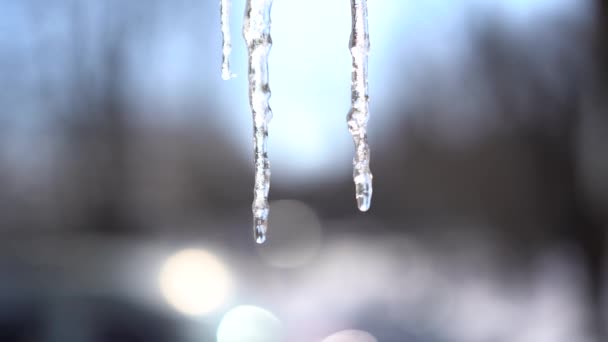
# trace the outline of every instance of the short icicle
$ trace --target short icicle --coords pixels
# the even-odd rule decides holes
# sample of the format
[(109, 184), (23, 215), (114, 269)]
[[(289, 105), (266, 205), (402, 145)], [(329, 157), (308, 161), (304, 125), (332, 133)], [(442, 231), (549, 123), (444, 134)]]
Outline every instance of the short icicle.
[(351, 0), (352, 22), (352, 29), (349, 46), (353, 61), (352, 68), (352, 83), (351, 87), (352, 99), (351, 108), (347, 116), (348, 127), (354, 141), (356, 153), (353, 162), (353, 177), (355, 185), (355, 195), (358, 208), (364, 212), (370, 209), (373, 189), (372, 184), (372, 174), (370, 168), (370, 150), (367, 138), (367, 125), (369, 117), (368, 72), (368, 55), (370, 47), (367, 17), (367, 0)]
[(272, 43), (270, 32), (271, 24), (270, 16), (272, 0), (247, 0), (243, 26), (243, 36), (247, 44), (249, 57), (248, 77), (249, 83), (249, 100), (253, 118), (255, 175), (254, 196), (252, 207), (254, 237), (256, 242), (261, 244), (265, 241), (268, 226), (269, 208), (268, 196), (270, 187), (270, 165), (267, 152), (268, 124), (272, 117), (272, 113), (269, 103), (271, 94), (269, 85), (268, 66), (268, 56)]
[(221, 22), (222, 44), (222, 77), (225, 81), (235, 77), (235, 75), (231, 72), (230, 61), (230, 56), (232, 49), (231, 35), (230, 26), (230, 20), (231, 0), (220, 0), (220, 16)]

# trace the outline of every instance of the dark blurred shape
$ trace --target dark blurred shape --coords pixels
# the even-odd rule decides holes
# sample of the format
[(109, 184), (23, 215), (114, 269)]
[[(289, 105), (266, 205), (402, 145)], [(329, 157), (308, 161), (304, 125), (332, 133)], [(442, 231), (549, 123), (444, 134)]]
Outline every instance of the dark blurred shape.
[(2, 308), (0, 314), (0, 341), (13, 342), (34, 342), (43, 340), (44, 332), (44, 321), (42, 315), (41, 307), (40, 303), (36, 303), (10, 300), (1, 300)]
[(93, 315), (93, 341), (98, 342), (111, 342), (115, 341), (134, 342), (156, 341), (161, 342), (175, 341), (179, 339), (179, 334), (176, 328), (168, 318), (161, 315), (146, 311), (137, 305), (131, 304), (125, 301), (118, 301), (113, 298), (97, 298), (87, 303)]

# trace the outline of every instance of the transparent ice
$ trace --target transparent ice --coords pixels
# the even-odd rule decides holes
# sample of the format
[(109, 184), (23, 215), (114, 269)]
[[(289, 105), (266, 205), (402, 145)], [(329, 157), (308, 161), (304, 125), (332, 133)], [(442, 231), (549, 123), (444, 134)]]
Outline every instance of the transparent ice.
[(373, 188), (372, 183), (373, 177), (370, 168), (370, 150), (367, 138), (367, 125), (369, 117), (368, 72), (368, 55), (370, 46), (367, 17), (367, 0), (351, 0), (352, 22), (352, 29), (349, 46), (353, 61), (352, 68), (352, 83), (351, 87), (352, 97), (351, 108), (347, 116), (348, 127), (355, 144), (355, 156), (353, 162), (353, 177), (355, 185), (355, 196), (359, 210), (366, 211), (370, 208)]
[(231, 36), (230, 27), (230, 20), (231, 0), (221, 0), (220, 3), (221, 32), (222, 32), (222, 77), (225, 81), (235, 77), (235, 75), (231, 72), (230, 63), (230, 56), (232, 48)]
[(247, 0), (242, 33), (248, 48), (249, 61), (248, 65), (249, 99), (253, 118), (255, 179), (254, 190), (254, 197), (252, 207), (254, 236), (257, 243), (263, 243), (266, 239), (266, 234), (268, 226), (269, 206), (268, 197), (270, 185), (270, 165), (267, 152), (268, 124), (272, 117), (272, 113), (269, 103), (271, 94), (269, 85), (268, 66), (268, 56), (272, 43), (270, 32), (271, 24), (270, 16), (272, 0)]

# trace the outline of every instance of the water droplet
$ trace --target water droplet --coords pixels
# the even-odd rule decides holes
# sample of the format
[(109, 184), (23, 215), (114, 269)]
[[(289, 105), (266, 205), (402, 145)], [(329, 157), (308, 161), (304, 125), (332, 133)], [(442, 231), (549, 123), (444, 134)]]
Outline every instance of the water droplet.
[(254, 238), (257, 244), (263, 244), (266, 240), (266, 236), (267, 228), (268, 224), (266, 220), (261, 220), (256, 218), (254, 223)]
[(359, 173), (354, 175), (355, 189), (355, 195), (358, 207), (360, 211), (364, 212), (368, 211), (371, 205), (372, 194), (373, 192), (372, 181), (373, 177), (370, 172)]

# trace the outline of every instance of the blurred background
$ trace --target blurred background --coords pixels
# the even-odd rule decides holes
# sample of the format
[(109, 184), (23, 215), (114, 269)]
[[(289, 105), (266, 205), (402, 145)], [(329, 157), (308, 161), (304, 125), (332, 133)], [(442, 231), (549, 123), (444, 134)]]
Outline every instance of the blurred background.
[(270, 123), (269, 152), (272, 164), (271, 208), (269, 241), (260, 247), (253, 242), (251, 227), (253, 171), (251, 114), (248, 109), (246, 51), (240, 32), (244, 0), (234, 0), (231, 18), (234, 42), (232, 65), (237, 78), (225, 83), (220, 77), (221, 42), (218, 1), (167, 0), (0, 0), (0, 342), (142, 341), (207, 342), (606, 342), (604, 312), (605, 235), (608, 221), (608, 43), (608, 5), (600, 0), (441, 0), (369, 1), (371, 121), (369, 133), (375, 189), (370, 213), (356, 212), (351, 166), (354, 149), (345, 122), (350, 100), (349, 1), (275, 1), (273, 8), (273, 46), (269, 60), (274, 120)]

